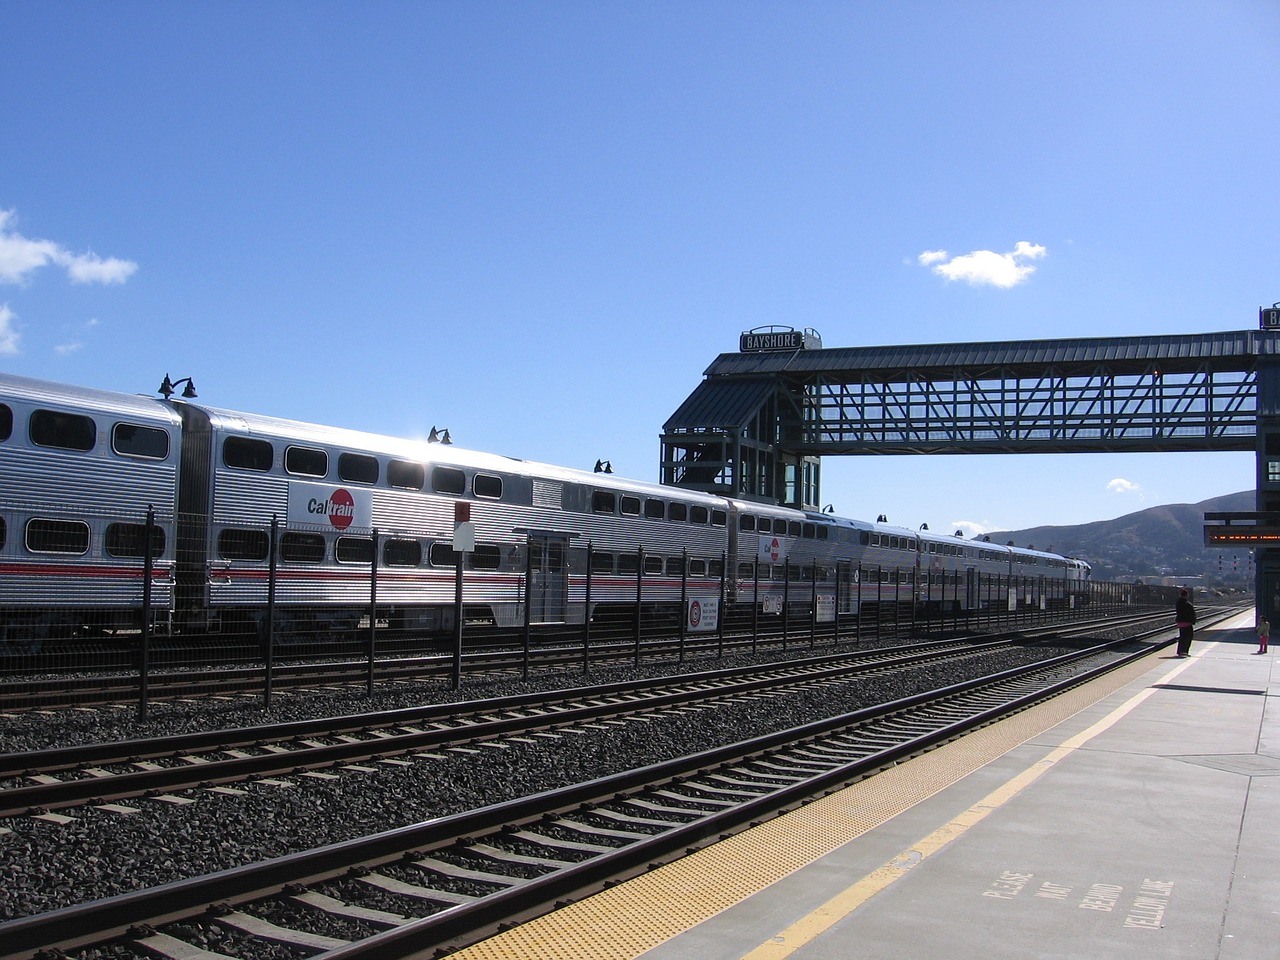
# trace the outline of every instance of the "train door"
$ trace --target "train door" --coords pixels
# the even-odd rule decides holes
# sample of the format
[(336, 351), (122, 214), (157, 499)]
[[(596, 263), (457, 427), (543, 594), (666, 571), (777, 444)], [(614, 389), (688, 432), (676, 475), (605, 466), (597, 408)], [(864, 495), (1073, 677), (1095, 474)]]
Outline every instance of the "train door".
[(981, 605), (980, 599), (979, 572), (975, 566), (968, 566), (966, 570), (966, 591), (965, 610), (972, 610), (979, 609)]
[(530, 579), (528, 587), (528, 598), (530, 606), (530, 623), (565, 623), (568, 591), (567, 537), (560, 535), (530, 534), (528, 542)]

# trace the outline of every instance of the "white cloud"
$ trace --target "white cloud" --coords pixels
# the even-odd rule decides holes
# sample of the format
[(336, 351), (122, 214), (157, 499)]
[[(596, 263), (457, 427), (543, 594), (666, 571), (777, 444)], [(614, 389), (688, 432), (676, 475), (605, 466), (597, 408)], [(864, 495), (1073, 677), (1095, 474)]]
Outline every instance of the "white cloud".
[(0, 355), (13, 355), (19, 352), (20, 335), (14, 327), (15, 315), (7, 304), (0, 304)]
[(1140, 498), (1142, 495), (1142, 489), (1140, 485), (1122, 478), (1116, 478), (1107, 483), (1107, 489), (1112, 492), (1119, 494), (1137, 494)]
[(21, 284), (34, 271), (51, 263), (64, 268), (73, 283), (122, 283), (138, 269), (136, 262), (115, 258), (103, 258), (93, 253), (74, 254), (52, 241), (28, 239), (12, 229), (13, 211), (0, 210), (0, 283)]
[[(84, 339), (76, 339), (64, 343), (55, 345), (53, 349), (58, 355), (66, 355), (83, 349), (86, 345)], [(83, 324), (83, 328), (86, 333), (95, 327), (100, 324), (97, 318), (91, 318)]]
[(1006, 253), (998, 253), (988, 250), (980, 250), (950, 258), (946, 250), (927, 251), (919, 255), (918, 259), (921, 265), (930, 266), (934, 272), (950, 281), (963, 280), (972, 285), (990, 285), (1007, 289), (1023, 282), (1036, 268), (1025, 261), (1042, 258), (1048, 253), (1044, 246), (1018, 240), (1013, 251)]
[(957, 530), (963, 531), (965, 537), (971, 539), (985, 534), (991, 532), (994, 528), (987, 524), (973, 521), (961, 520), (951, 522), (944, 533), (952, 533)]

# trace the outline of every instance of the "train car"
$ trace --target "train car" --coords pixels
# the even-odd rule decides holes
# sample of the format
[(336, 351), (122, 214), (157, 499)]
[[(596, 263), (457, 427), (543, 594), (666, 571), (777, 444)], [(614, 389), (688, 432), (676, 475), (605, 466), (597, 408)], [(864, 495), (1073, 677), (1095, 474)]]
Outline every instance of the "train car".
[(188, 399), (139, 397), (0, 375), (0, 650), (35, 650), (44, 640), (139, 628), (147, 563), (153, 618), (178, 632), (262, 631), (270, 604), (286, 637), (301, 638), (357, 629), (375, 607), (380, 622), (428, 633), (452, 630), (459, 559), (464, 579), (463, 617), (509, 629), (525, 624), (651, 619), (694, 630), (713, 630), (728, 608), (825, 620), (904, 603), (937, 610), (976, 611), (997, 604), (1056, 606), (1088, 598), (1088, 564), (1055, 555), (741, 500), (412, 440), (217, 408)]
[(462, 504), (474, 532), (474, 549), (464, 551), (466, 617), (510, 628), (522, 623), (582, 623), (590, 567), (592, 612), (635, 607), (639, 577), (646, 603), (672, 607), (695, 600), (701, 612), (717, 597), (724, 556), (726, 509), (717, 497), (466, 450), (449, 445), (407, 440), (184, 403), (178, 405), (184, 422), (179, 607), (183, 622), (206, 629), (261, 623), (272, 560), (270, 523), (275, 519), (275, 597), (277, 615), (291, 635), (351, 629), (370, 603), (370, 569), (378, 559), (378, 613), (397, 625), (430, 631), (451, 629), (455, 607), (455, 534)]
[(45, 639), (64, 639), (138, 627), (141, 622), (148, 508), (152, 516), (152, 603), (163, 611), (171, 607), (181, 427), (177, 412), (153, 399), (0, 375), (0, 648), (10, 653), (37, 650)]

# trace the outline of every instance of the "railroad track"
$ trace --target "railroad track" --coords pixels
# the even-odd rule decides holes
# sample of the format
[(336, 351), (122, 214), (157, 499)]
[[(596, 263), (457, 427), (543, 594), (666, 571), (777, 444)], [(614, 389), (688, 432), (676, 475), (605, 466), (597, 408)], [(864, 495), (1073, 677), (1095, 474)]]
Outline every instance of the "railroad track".
[[(858, 641), (863, 635), (855, 631), (837, 639), (829, 632), (819, 634), (804, 630), (762, 633), (758, 638), (738, 631), (721, 637), (647, 638), (638, 644), (633, 640), (594, 638), (589, 645), (569, 640), (564, 631), (554, 637), (541, 637), (536, 646), (523, 649), (483, 647), (466, 650), (456, 662), (454, 652), (415, 654), (379, 654), (372, 662), (366, 654), (300, 662), (285, 658), (304, 655), (299, 647), (280, 649), (270, 675), (271, 688), (281, 690), (314, 687), (437, 680), (450, 681), (455, 671), (467, 676), (528, 674), (533, 670), (578, 669), (582, 672), (620, 664), (730, 655), (769, 649), (785, 651)], [(37, 678), (10, 676), (0, 681), (0, 712), (134, 702), (141, 698), (141, 678), (137, 669)], [(185, 669), (153, 668), (147, 676), (147, 697), (155, 699), (214, 696), (263, 697), (268, 682), (265, 665), (244, 666), (226, 663)], [(1040, 625), (1020, 632), (1027, 637), (1046, 632), (1087, 631), (1101, 623), (1114, 626), (1116, 619)], [(874, 639), (896, 639), (896, 631), (882, 638), (877, 631)]]
[(73, 950), (110, 943), (115, 956), (191, 957), (200, 943), (233, 937), (238, 957), (266, 956), (272, 945), (287, 944), (335, 960), (375, 957), (386, 960), (426, 951), (455, 949), (515, 920), (552, 909), (556, 902), (577, 898), (706, 844), (1071, 687), (1161, 646), (1149, 643), (1124, 656), (1115, 652), (1133, 639), (1117, 641), (889, 703), (634, 770), (260, 863), (0, 924), (0, 960), (32, 957), (37, 949)]
[(609, 721), (689, 707), (708, 707), (727, 698), (787, 695), (814, 684), (842, 683), (872, 674), (949, 660), (974, 658), (1014, 643), (1007, 638), (986, 641), (952, 640), (790, 661), (746, 669), (724, 669), (643, 682), (632, 681), (478, 701), (467, 701), (258, 727), (214, 731), (116, 743), (91, 744), (16, 754), (0, 754), (0, 818), (58, 810), (82, 804), (116, 803), (145, 795), (172, 794), (201, 786), (214, 786), (420, 754), (427, 751), (524, 736), (556, 728)]

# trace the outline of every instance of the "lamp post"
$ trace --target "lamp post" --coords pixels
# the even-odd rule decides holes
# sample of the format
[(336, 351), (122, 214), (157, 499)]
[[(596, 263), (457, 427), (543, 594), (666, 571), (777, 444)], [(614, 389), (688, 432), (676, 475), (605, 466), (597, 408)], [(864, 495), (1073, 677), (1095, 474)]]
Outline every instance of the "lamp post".
[(158, 390), (166, 400), (170, 399), (180, 384), (186, 384), (181, 396), (185, 399), (192, 399), (198, 397), (191, 377), (181, 378), (175, 381), (166, 373)]

